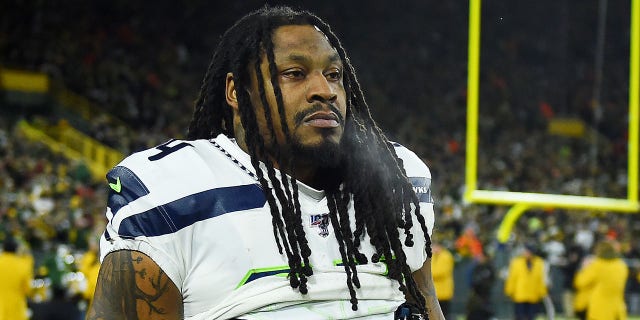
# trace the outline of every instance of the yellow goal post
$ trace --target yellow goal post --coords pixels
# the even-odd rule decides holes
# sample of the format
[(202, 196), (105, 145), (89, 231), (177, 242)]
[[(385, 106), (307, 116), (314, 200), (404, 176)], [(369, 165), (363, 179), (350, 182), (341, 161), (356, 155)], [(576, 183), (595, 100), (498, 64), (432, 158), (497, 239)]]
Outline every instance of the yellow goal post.
[(639, 147), (640, 71), (640, 0), (631, 0), (630, 56), (629, 71), (629, 102), (627, 199), (538, 193), (483, 190), (478, 189), (477, 183), (478, 161), (478, 109), (480, 57), (481, 13), (481, 0), (470, 0), (469, 5), (468, 72), (467, 85), (467, 125), (466, 140), (465, 181), (466, 187), (464, 199), (471, 203), (513, 206), (504, 218), (498, 232), (499, 241), (505, 242), (513, 224), (522, 213), (531, 208), (542, 208), (547, 207), (611, 211), (631, 213), (638, 213), (640, 209), (638, 186)]

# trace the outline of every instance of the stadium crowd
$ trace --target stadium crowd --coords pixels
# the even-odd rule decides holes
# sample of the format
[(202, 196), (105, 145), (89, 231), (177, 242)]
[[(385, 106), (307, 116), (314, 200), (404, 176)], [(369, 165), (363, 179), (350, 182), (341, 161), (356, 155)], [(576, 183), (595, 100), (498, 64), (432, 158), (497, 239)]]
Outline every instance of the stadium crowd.
[[(331, 7), (308, 3), (309, 7), (332, 23), (345, 42), (376, 117), (392, 139), (411, 147), (432, 169), (437, 209), (436, 241), (452, 252), (456, 262), (455, 293), (451, 312), (462, 315), (467, 302), (468, 270), (486, 255), (497, 270), (492, 297), (495, 315), (500, 317), (499, 302), (506, 301), (500, 288), (508, 263), (499, 257), (512, 257), (520, 246), (532, 244), (549, 266), (549, 293), (557, 312), (570, 313), (571, 304), (564, 301), (574, 289), (573, 280), (584, 256), (591, 254), (595, 244), (605, 239), (614, 241), (631, 270), (625, 295), (630, 314), (640, 314), (640, 249), (636, 240), (640, 235), (640, 220), (637, 215), (547, 208), (530, 210), (519, 220), (507, 244), (495, 241), (496, 230), (508, 207), (469, 204), (464, 201), (467, 7), (465, 3), (442, 1), (395, 8), (395, 18), (363, 8), (359, 2), (344, 2)], [(483, 57), (480, 100), (479, 189), (502, 190), (626, 198), (627, 59), (628, 19), (621, 3), (611, 3), (610, 13), (622, 17), (610, 23), (611, 45), (605, 52), (607, 66), (599, 101), (593, 101), (594, 56), (579, 50), (592, 45), (594, 34), (577, 32), (581, 25), (591, 24), (596, 1), (567, 16), (567, 2), (541, 1), (545, 4), (487, 4), (483, 37)], [(87, 98), (105, 114), (80, 126), (87, 134), (127, 154), (156, 145), (171, 137), (183, 138), (210, 51), (222, 28), (243, 13), (262, 4), (227, 4), (226, 14), (214, 14), (223, 8), (203, 0), (180, 4), (162, 1), (150, 8), (143, 3), (74, 1), (63, 9), (53, 2), (8, 1), (0, 5), (0, 67), (45, 72), (55, 84)], [(103, 228), (107, 184), (92, 180), (85, 163), (73, 163), (15, 131), (16, 118), (3, 115), (13, 106), (4, 104), (0, 135), (0, 241), (14, 236), (20, 244), (20, 254), (33, 256), (34, 288), (29, 297), (33, 319), (44, 313), (42, 306), (61, 296), (80, 312), (90, 299), (91, 265), (95, 263), (95, 242)], [(545, 127), (552, 118), (569, 115), (581, 118), (596, 134), (580, 138), (549, 135)], [(527, 13), (542, 14), (552, 6), (549, 27), (522, 18)], [(383, 0), (368, 2), (370, 7), (387, 7)], [(48, 121), (57, 121), (57, 115), (39, 115)], [(395, 39), (391, 50), (378, 50), (387, 47), (389, 39)], [(568, 68), (558, 62), (571, 61)], [(555, 33), (554, 22), (562, 27)], [(385, 23), (368, 24), (373, 19)]]

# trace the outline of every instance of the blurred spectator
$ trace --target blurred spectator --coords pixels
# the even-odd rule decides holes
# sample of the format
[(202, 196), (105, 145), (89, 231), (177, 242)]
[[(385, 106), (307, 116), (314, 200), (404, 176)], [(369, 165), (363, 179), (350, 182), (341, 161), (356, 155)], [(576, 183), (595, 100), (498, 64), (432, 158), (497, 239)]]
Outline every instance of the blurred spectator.
[(640, 284), (640, 273), (639, 271), (636, 275), (636, 279)]
[(24, 320), (28, 319), (27, 299), (31, 289), (31, 282), (33, 279), (33, 259), (30, 255), (22, 254), (18, 254), (18, 243), (11, 235), (4, 239), (2, 244), (3, 252), (0, 253), (0, 320)]
[(74, 301), (69, 299), (64, 288), (54, 287), (52, 293), (52, 298), (45, 302), (33, 305), (33, 320), (82, 320), (83, 318)]
[(563, 311), (563, 304), (562, 304), (564, 284), (564, 274), (563, 270), (566, 263), (566, 252), (564, 243), (562, 242), (563, 236), (561, 232), (554, 228), (548, 237), (547, 241), (542, 244), (542, 249), (545, 255), (549, 267), (548, 280), (549, 295), (553, 304), (555, 311), (559, 313), (559, 312)]
[(495, 278), (495, 271), (492, 265), (491, 259), (483, 253), (476, 258), (471, 270), (471, 290), (466, 307), (466, 320), (488, 320), (493, 318), (494, 310), (491, 298), (491, 291)]
[(100, 266), (99, 253), (99, 245), (97, 239), (90, 239), (89, 245), (89, 249), (82, 257), (80, 261), (78, 269), (84, 276), (87, 282), (86, 289), (82, 293), (83, 298), (88, 302), (88, 306), (92, 302), (97, 280)]
[(624, 257), (626, 262), (629, 267), (629, 275), (627, 282), (626, 291), (628, 311), (629, 315), (635, 315), (640, 314), (640, 282), (635, 275), (640, 275), (640, 245), (637, 241), (637, 239), (631, 239), (627, 245), (627, 249), (624, 253)]
[(529, 236), (531, 239), (539, 238), (541, 231), (542, 233), (543, 224), (542, 220), (536, 215), (533, 215), (527, 219), (527, 224)]
[(55, 244), (55, 248), (49, 250), (38, 270), (41, 277), (47, 279), (50, 287), (50, 295), (38, 303), (32, 304), (33, 316), (33, 320), (58, 320), (67, 319), (74, 320), (83, 318), (80, 307), (79, 302), (82, 298), (82, 294), (87, 285), (85, 278), (75, 271), (75, 259), (70, 250), (69, 246), (63, 243)]
[(455, 242), (455, 247), (459, 255), (463, 257), (476, 257), (482, 254), (482, 244), (478, 238), (475, 231), (473, 227), (467, 226), (464, 231), (463, 234), (458, 237)]
[(542, 300), (547, 294), (545, 267), (544, 260), (535, 254), (536, 248), (531, 244), (526, 244), (522, 249), (522, 253), (511, 260), (507, 277), (505, 282), (504, 289), (505, 294), (514, 302), (514, 311), (516, 320), (533, 320), (539, 312)]
[(584, 252), (590, 252), (592, 247), (595, 240), (594, 232), (592, 231), (586, 223), (580, 223), (574, 237), (574, 243), (575, 243), (581, 246)]
[(629, 271), (627, 266), (621, 258), (615, 243), (609, 240), (605, 240), (598, 243), (595, 248), (595, 258), (587, 261), (584, 266), (576, 275), (575, 284), (578, 289), (585, 287), (591, 287), (588, 300), (586, 314), (586, 318), (590, 320), (598, 320), (627, 319), (627, 314), (626, 305), (624, 299), (624, 290)]
[(447, 318), (450, 314), (451, 309), (450, 307), (454, 292), (454, 279), (453, 275), (454, 267), (454, 258), (450, 251), (441, 244), (432, 242), (432, 252), (433, 254), (431, 259), (433, 280), (437, 295), (443, 313)]
[[(586, 310), (586, 302), (577, 301), (580, 299), (573, 284), (576, 272), (578, 271), (585, 255), (581, 247), (573, 243), (567, 250), (566, 263), (563, 269), (564, 280), (563, 283), (563, 308), (565, 316), (569, 318), (574, 317), (576, 309), (576, 303), (579, 310)], [(586, 294), (584, 289), (581, 294), (583, 301)]]
[[(577, 318), (581, 320), (586, 320), (587, 315), (587, 309), (589, 302), (590, 297), (594, 284), (592, 283), (583, 285), (579, 287), (575, 284), (575, 277), (571, 280), (575, 288), (575, 294), (573, 302), (573, 307), (574, 313)], [(578, 271), (582, 270), (587, 265), (591, 263), (595, 257), (591, 255), (587, 255), (581, 260), (580, 267)]]

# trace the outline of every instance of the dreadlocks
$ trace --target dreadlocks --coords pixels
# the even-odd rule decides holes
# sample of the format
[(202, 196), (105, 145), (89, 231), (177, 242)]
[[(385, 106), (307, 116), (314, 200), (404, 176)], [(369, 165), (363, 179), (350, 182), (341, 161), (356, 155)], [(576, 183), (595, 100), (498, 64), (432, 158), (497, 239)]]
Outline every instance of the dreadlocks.
[[(274, 61), (274, 44), (272, 38), (274, 30), (284, 25), (312, 25), (325, 34), (329, 42), (336, 50), (345, 67), (343, 82), (347, 103), (347, 115), (340, 149), (349, 151), (342, 152), (340, 180), (326, 188), (330, 221), (335, 233), (346, 274), (353, 309), (357, 310), (356, 288), (360, 287), (356, 265), (368, 263), (369, 258), (359, 251), (361, 238), (367, 233), (376, 252), (371, 258), (372, 262), (384, 261), (388, 266), (388, 276), (399, 283), (399, 290), (411, 296), (426, 316), (425, 301), (414, 281), (402, 247), (399, 230), (403, 228), (406, 246), (412, 246), (412, 213), (416, 217), (426, 238), (427, 257), (431, 257), (431, 244), (424, 218), (420, 213), (419, 201), (407, 177), (401, 160), (396, 154), (394, 148), (373, 120), (352, 66), (339, 40), (326, 23), (312, 13), (295, 11), (287, 7), (264, 7), (242, 18), (223, 35), (206, 73), (188, 131), (188, 139), (211, 139), (221, 133), (235, 138), (231, 109), (225, 100), (225, 81), (227, 73), (232, 73), (236, 88), (240, 118), (244, 131), (244, 138), (253, 165), (271, 211), (274, 234), (279, 251), (288, 257), (290, 285), (307, 294), (307, 279), (313, 272), (309, 262), (311, 253), (303, 228), (295, 172), (277, 177), (273, 159), (279, 164), (291, 164), (291, 158), (285, 159), (276, 148), (274, 158), (265, 157), (269, 150), (265, 146), (275, 144), (275, 128), (269, 108), (264, 108), (265, 118), (270, 135), (261, 135), (257, 122), (256, 108), (252, 105), (247, 88), (251, 85), (251, 71), (256, 75), (260, 99), (263, 106), (269, 106), (261, 66), (262, 59), (267, 59), (275, 98), (286, 143), (290, 143), (290, 133), (284, 117), (284, 103), (277, 76), (277, 67)], [(355, 211), (355, 230), (352, 230), (348, 210), (351, 202)], [(374, 165), (370, 159), (380, 159)]]

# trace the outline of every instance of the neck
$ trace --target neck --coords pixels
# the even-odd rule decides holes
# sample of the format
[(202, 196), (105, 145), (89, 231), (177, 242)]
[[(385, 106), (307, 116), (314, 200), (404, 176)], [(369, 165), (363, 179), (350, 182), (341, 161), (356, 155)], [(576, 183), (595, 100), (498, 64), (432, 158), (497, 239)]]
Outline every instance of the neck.
[[(315, 189), (322, 190), (335, 184), (338, 177), (336, 170), (318, 167), (316, 159), (308, 159), (301, 157), (297, 157), (294, 162), (289, 164), (285, 163), (280, 163), (274, 155), (275, 152), (267, 151), (266, 158), (272, 163), (274, 168), (279, 170), (283, 173), (294, 177), (299, 181)], [(248, 154), (251, 154), (244, 139), (244, 135), (236, 135), (236, 142), (241, 149)], [(282, 156), (284, 160), (288, 159), (290, 157)]]
[[(317, 190), (324, 190), (329, 189), (338, 185), (341, 176), (336, 168), (327, 168), (318, 166), (317, 159), (313, 159), (298, 157), (290, 163), (280, 163), (274, 160), (274, 157), (270, 156), (275, 168), (282, 172), (294, 177), (297, 180)], [(285, 162), (288, 157), (284, 155)]]
[(327, 169), (318, 167), (312, 160), (303, 160), (301, 161), (297, 160), (289, 166), (280, 166), (274, 161), (274, 167), (276, 167), (283, 172), (295, 177), (299, 181), (317, 190), (324, 190), (331, 186), (332, 180), (335, 180), (335, 175), (332, 175)]

